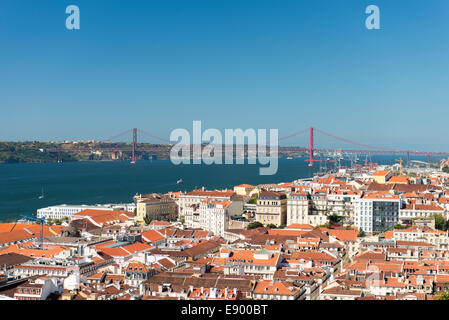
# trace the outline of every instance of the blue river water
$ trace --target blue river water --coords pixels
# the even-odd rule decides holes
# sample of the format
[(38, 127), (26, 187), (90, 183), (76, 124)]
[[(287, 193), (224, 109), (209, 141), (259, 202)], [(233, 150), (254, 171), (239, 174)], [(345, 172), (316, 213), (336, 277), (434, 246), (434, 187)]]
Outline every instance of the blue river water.
[[(259, 165), (183, 165), (175, 166), (169, 160), (146, 161), (140, 161), (133, 165), (128, 162), (81, 162), (49, 163), (0, 164), (0, 222), (15, 218), (22, 214), (33, 214), (40, 208), (53, 205), (70, 204), (130, 203), (135, 193), (143, 193), (177, 191), (191, 191), (196, 187), (200, 188), (204, 186), (208, 189), (218, 189), (231, 188), (236, 185), (244, 183), (253, 184), (288, 182), (300, 178), (312, 177), (313, 172), (303, 157), (293, 159), (279, 159), (279, 168), (277, 174), (270, 176), (259, 176)], [(373, 161), (380, 163), (391, 164), (398, 156), (380, 156), (373, 156)], [(183, 184), (176, 184), (177, 180), (183, 178)], [(44, 199), (39, 199), (43, 189)]]

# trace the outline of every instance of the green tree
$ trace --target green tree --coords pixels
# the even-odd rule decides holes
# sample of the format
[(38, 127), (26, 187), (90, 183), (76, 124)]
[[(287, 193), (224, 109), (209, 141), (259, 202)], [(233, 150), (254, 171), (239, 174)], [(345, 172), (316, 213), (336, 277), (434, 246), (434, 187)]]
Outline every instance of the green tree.
[(137, 214), (137, 208), (136, 208), (132, 211), (134, 212), (134, 216), (138, 215)]
[(259, 227), (263, 227), (263, 224), (257, 221), (250, 223), (247, 227), (248, 230), (259, 228)]
[(344, 217), (340, 216), (335, 213), (334, 214), (327, 216), (327, 218), (330, 224), (331, 223), (336, 224), (340, 224), (343, 219), (344, 219)]
[(250, 204), (257, 204), (258, 196), (260, 195), (256, 194), (254, 194), (256, 195), (247, 202)]
[(446, 222), (444, 218), (441, 214), (433, 214), (432, 217), (435, 221), (435, 228), (439, 230), (445, 230), (446, 224)]
[(147, 225), (149, 225), (153, 220), (153, 219), (149, 217), (145, 217), (144, 220)]
[(365, 237), (365, 235), (366, 235), (364, 231), (363, 230), (359, 232), (358, 237)]
[(441, 294), (437, 295), (435, 295), (434, 299), (437, 300), (449, 300), (449, 290), (445, 289), (447, 290), (444, 290)]
[(442, 170), (443, 172), (448, 173), (449, 173), (449, 167), (443, 167)]
[(180, 216), (179, 220), (181, 224), (185, 224), (185, 217), (184, 216)]
[(277, 229), (278, 227), (274, 224), (269, 224), (268, 223), (267, 228), (273, 229)]

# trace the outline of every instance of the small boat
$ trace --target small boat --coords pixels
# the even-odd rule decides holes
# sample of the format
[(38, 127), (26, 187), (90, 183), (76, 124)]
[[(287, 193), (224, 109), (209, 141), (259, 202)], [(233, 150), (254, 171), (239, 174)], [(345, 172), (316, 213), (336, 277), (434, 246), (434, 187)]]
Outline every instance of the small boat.
[(41, 195), (37, 198), (39, 199), (43, 199), (44, 197), (44, 192), (42, 187), (42, 190)]
[(135, 164), (136, 162), (135, 161), (131, 161), (131, 164)]
[(180, 179), (175, 183), (180, 184), (184, 183), (183, 182), (183, 181), (184, 180)]
[(288, 160), (294, 159), (291, 157), (287, 157)]

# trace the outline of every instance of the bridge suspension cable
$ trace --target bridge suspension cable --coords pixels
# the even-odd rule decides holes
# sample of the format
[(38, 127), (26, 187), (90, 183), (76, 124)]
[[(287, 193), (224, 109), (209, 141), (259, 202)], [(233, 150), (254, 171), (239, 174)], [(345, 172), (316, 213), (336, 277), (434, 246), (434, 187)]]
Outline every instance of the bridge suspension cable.
[(282, 137), (278, 139), (280, 141), (288, 139), (293, 137), (299, 135), (306, 133), (309, 129), (310, 128), (306, 128), (306, 129), (299, 131), (284, 137)]
[(170, 144), (175, 143), (177, 142), (175, 141), (171, 141), (167, 139), (162, 138), (158, 136), (151, 134), (140, 129), (138, 129), (138, 133), (139, 132), (145, 135), (159, 140)]
[(376, 150), (389, 151), (398, 151), (392, 149), (380, 147), (372, 146), (364, 144), (359, 143), (354, 141), (339, 137), (321, 130), (316, 128), (313, 129), (323, 134), (335, 139), (354, 145), (362, 147), (364, 147)]
[(111, 142), (109, 141), (114, 140), (122, 136), (131, 132), (131, 129), (129, 129), (112, 137), (108, 138), (103, 141), (107, 142)]

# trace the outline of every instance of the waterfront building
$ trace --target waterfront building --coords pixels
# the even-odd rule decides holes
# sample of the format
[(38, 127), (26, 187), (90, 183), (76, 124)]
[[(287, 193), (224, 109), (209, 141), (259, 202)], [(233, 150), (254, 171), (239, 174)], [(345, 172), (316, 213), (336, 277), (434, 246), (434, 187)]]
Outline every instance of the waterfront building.
[(99, 205), (98, 206), (76, 205), (70, 205), (62, 204), (64, 205), (45, 207), (47, 208), (42, 208), (37, 210), (37, 217), (47, 219), (62, 219), (66, 217), (70, 218), (74, 215), (82, 211), (87, 209), (98, 210), (111, 210), (111, 208), (107, 206), (103, 206)]
[(113, 210), (121, 210), (131, 212), (133, 212), (136, 207), (133, 203), (130, 204), (111, 204), (95, 205), (91, 206), (87, 205), (70, 205), (64, 204), (56, 206), (52, 206), (43, 208), (37, 210), (37, 218), (51, 219), (55, 220), (56, 219), (70, 218), (80, 212), (87, 209), (96, 210), (106, 210), (104, 211)]

